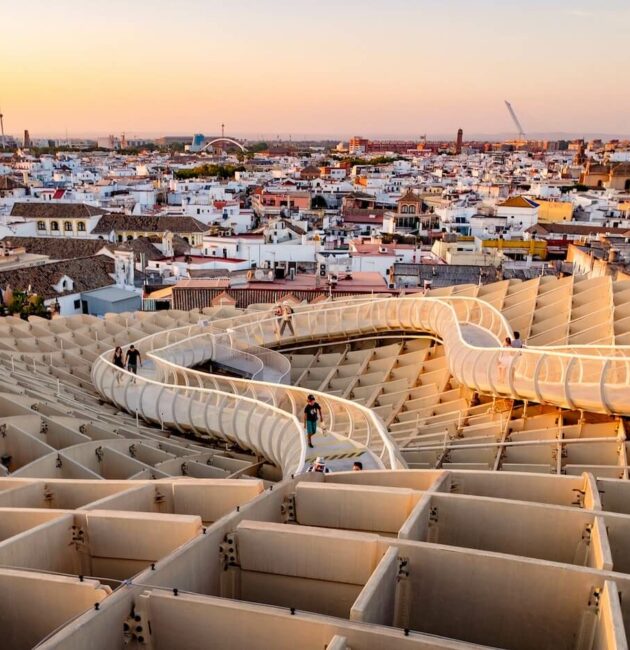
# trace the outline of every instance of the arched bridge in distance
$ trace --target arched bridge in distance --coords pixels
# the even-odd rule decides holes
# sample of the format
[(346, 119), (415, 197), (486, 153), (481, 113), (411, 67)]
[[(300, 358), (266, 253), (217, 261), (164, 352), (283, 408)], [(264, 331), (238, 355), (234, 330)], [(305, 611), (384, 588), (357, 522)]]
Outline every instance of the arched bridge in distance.
[(237, 140), (229, 137), (222, 136), (213, 139), (206, 143), (204, 145), (200, 150), (199, 153), (205, 151), (209, 148), (218, 143), (221, 142), (232, 144), (240, 148), (243, 153), (247, 152), (247, 148), (243, 144)]

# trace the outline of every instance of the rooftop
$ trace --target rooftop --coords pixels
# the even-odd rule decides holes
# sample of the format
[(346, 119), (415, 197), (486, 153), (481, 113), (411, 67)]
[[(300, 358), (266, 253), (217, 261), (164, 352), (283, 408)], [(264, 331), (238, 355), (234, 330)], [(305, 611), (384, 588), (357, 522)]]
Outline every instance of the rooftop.
[[(114, 284), (113, 276), (114, 268), (114, 261), (111, 257), (103, 255), (92, 256), (51, 262), (33, 266), (4, 271), (0, 270), (0, 285), (4, 290), (8, 285), (14, 290), (26, 291), (30, 285), (33, 293), (45, 299), (50, 299), (65, 295), (91, 290)], [(64, 276), (68, 276), (73, 282), (73, 287), (59, 292), (53, 288)]]
[(160, 216), (112, 214), (102, 216), (92, 233), (104, 235), (114, 232), (139, 232), (162, 233), (167, 232), (188, 234), (193, 233), (207, 233), (211, 228), (193, 217), (185, 216)]
[(17, 202), (13, 204), (11, 211), (11, 216), (17, 216), (29, 219), (64, 219), (87, 218), (107, 214), (106, 210), (83, 203), (55, 201), (48, 201), (42, 202), (30, 201), (28, 202)]

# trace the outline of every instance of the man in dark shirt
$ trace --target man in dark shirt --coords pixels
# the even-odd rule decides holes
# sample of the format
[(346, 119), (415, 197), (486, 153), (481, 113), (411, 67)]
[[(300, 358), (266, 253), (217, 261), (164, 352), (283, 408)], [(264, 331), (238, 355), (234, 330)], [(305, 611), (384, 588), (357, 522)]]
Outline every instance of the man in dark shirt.
[(134, 374), (138, 374), (137, 373), (138, 362), (142, 366), (141, 356), (139, 350), (135, 349), (134, 345), (130, 345), (126, 355), (126, 362), (128, 370)]
[(307, 404), (304, 410), (304, 423), (309, 447), (313, 449), (312, 437), (317, 431), (317, 425), (318, 419), (321, 423), (323, 428), (323, 421), (321, 407), (315, 400), (314, 395), (308, 395)]

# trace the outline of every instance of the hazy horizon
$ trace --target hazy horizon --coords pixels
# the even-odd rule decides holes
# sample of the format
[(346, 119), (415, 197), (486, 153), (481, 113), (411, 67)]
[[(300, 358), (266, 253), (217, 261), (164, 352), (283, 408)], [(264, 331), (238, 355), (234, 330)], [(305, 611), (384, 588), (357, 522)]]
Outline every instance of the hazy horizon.
[(5, 133), (19, 136), (25, 128), (34, 137), (87, 137), (125, 133), (128, 138), (218, 132), (225, 121), (226, 133), (251, 139), (280, 137), (346, 139), (353, 136), (442, 139), (461, 127), (470, 139), (516, 132), (503, 102), (511, 101), (527, 133), (605, 134), (616, 138), (630, 133), (630, 84), (621, 82), (622, 71), (630, 66), (630, 51), (625, 45), (630, 27), (630, 6), (626, 0), (602, 0), (598, 5), (580, 0), (347, 0), (343, 3), (326, 0), (306, 5), (288, 0), (242, 0), (238, 4), (209, 0), (182, 0), (175, 4), (163, 0), (90, 4), (76, 0), (24, 0), (4, 8), (5, 33), (0, 41), (0, 54), (5, 65), (0, 92), (0, 108), (4, 116)]
[[(359, 136), (375, 140), (418, 140), (426, 134), (428, 141), (440, 141), (455, 140), (457, 132), (416, 134), (410, 133), (354, 133), (350, 134), (320, 133), (266, 133), (261, 134), (242, 132), (230, 133), (226, 132), (226, 136), (231, 136), (240, 140), (252, 142), (261, 141), (271, 142), (278, 140), (285, 142), (291, 140), (296, 142), (305, 141), (348, 141), (350, 137)], [(127, 139), (157, 139), (163, 137), (191, 137), (196, 132), (181, 129), (165, 132), (141, 132), (137, 133), (126, 131), (117, 134), (111, 130), (103, 132), (68, 134), (68, 140), (94, 140), (112, 135), (118, 137), (124, 134)], [(610, 140), (615, 139), (630, 140), (630, 133), (572, 132), (533, 132), (526, 135), (531, 140), (574, 140), (580, 138)], [(517, 137), (515, 131), (493, 133), (464, 133), (464, 141), (502, 141)], [(36, 139), (65, 140), (66, 133), (38, 134), (29, 130), (30, 137)], [(205, 137), (216, 137), (220, 135), (219, 131), (201, 131)], [(9, 133), (5, 131), (6, 136), (22, 137), (22, 133)]]

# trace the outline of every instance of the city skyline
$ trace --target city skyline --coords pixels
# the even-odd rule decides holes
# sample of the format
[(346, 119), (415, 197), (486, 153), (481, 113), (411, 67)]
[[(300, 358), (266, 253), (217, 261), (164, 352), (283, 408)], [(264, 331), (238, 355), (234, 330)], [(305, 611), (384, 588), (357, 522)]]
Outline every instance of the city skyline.
[(26, 127), (33, 136), (82, 136), (124, 132), (130, 136), (216, 132), (223, 120), (234, 135), (317, 137), (444, 135), (463, 127), (465, 136), (513, 134), (513, 125), (502, 101), (511, 100), (528, 134), (544, 132), (599, 133), (621, 136), (629, 134), (630, 87), (620, 84), (617, 71), (630, 64), (630, 56), (623, 44), (630, 22), (630, 7), (618, 0), (605, 0), (594, 10), (585, 2), (531, 0), (527, 3), (490, 0), (466, 3), (461, 0), (410, 2), (403, 0), (335, 3), (324, 0), (310, 11), (287, 0), (243, 1), (236, 7), (225, 3), (184, 0), (174, 7), (164, 2), (127, 4), (119, 0), (100, 6), (64, 0), (51, 5), (40, 0), (28, 0), (3, 12), (8, 24), (29, 28), (9, 30), (0, 43), (0, 54), (7, 65), (0, 97), (6, 133), (20, 134)]

